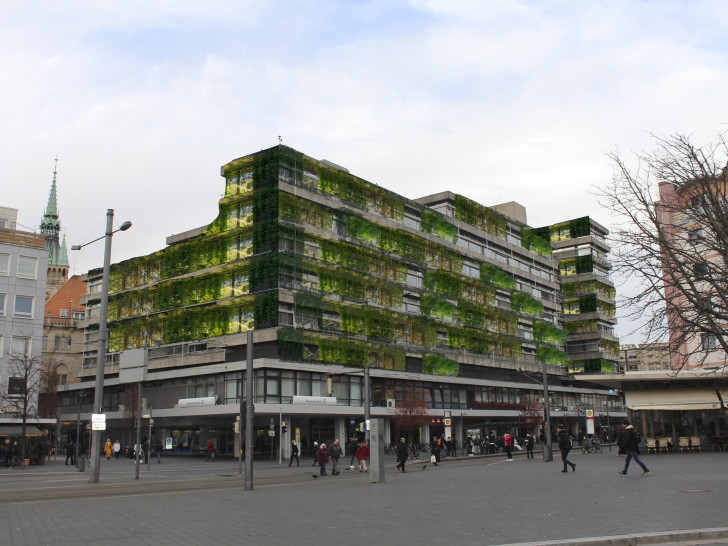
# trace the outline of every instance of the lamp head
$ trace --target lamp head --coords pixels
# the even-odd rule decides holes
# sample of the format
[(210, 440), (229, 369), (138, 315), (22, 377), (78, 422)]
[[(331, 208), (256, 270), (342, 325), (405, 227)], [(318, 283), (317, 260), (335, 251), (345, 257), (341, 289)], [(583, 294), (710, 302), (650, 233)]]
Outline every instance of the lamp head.
[(71, 250), (79, 250), (81, 249), (81, 245), (72, 245)]
[(129, 221), (126, 221), (122, 223), (119, 228), (120, 231), (125, 231), (129, 229), (132, 225), (133, 224)]

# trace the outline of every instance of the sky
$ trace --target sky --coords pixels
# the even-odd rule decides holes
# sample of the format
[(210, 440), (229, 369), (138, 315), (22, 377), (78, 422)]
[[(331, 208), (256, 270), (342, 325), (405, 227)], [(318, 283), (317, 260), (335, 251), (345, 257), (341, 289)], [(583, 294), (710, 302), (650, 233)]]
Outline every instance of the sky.
[[(238, 157), (282, 143), (308, 155), (347, 167), (353, 174), (412, 199), (450, 189), (487, 206), (515, 200), (526, 207), (529, 224), (536, 227), (587, 215), (608, 227), (617, 220), (600, 207), (596, 192), (613, 175), (607, 152), (632, 153), (653, 148), (650, 135), (691, 134), (697, 143), (710, 141), (726, 128), (725, 100), (728, 87), (728, 3), (721, 1), (441, 1), (431, 0), (313, 1), (177, 0), (40, 1), (4, 0), (0, 12), (0, 205), (19, 209), (19, 224), (36, 231), (46, 206), (56, 157), (59, 210), (73, 275), (103, 265), (102, 242), (71, 253), (70, 247), (103, 235), (107, 209), (114, 209), (116, 226), (129, 219), (134, 227), (113, 237), (113, 263), (164, 248), (166, 236), (211, 223), (224, 188), (219, 167)], [(625, 320), (617, 328), (624, 341), (639, 341)]]

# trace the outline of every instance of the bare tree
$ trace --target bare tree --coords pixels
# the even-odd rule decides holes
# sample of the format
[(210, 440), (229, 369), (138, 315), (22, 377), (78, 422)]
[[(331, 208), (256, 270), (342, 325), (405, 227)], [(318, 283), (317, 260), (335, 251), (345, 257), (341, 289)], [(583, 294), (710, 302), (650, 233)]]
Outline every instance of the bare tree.
[(31, 356), (21, 353), (11, 352), (8, 354), (9, 360), (9, 381), (0, 393), (0, 399), (7, 410), (16, 415), (22, 422), (21, 460), (25, 458), (26, 448), (27, 422), (29, 418), (37, 418), (37, 410), (38, 396), (41, 384), (41, 356)]
[[(621, 295), (622, 304), (647, 343), (668, 341), (672, 370), (701, 367), (714, 373), (725, 365), (728, 352), (728, 338), (725, 334), (728, 323), (728, 203), (726, 199), (728, 146), (723, 134), (704, 146), (695, 146), (688, 135), (677, 134), (667, 137), (652, 136), (655, 146), (653, 151), (636, 154), (631, 164), (617, 152), (609, 154), (614, 167), (612, 182), (598, 189), (602, 204), (618, 218), (611, 230), (611, 256), (617, 277), (628, 283), (634, 292)], [(716, 392), (723, 405), (719, 387)]]
[(421, 390), (416, 390), (412, 388), (406, 388), (403, 398), (393, 410), (393, 414), (391, 418), (397, 429), (403, 433), (407, 434), (409, 443), (413, 441), (412, 434), (414, 429), (424, 425), (430, 420), (429, 412)]
[(528, 397), (524, 397), (519, 411), (521, 420), (532, 428), (535, 434), (536, 430), (541, 428), (544, 423), (544, 405), (538, 403), (535, 398)]
[(55, 359), (53, 353), (44, 355), (40, 371), (39, 383), (38, 414), (40, 417), (51, 418), (57, 417), (57, 412), (59, 403), (58, 398), (59, 375), (57, 371), (59, 364)]

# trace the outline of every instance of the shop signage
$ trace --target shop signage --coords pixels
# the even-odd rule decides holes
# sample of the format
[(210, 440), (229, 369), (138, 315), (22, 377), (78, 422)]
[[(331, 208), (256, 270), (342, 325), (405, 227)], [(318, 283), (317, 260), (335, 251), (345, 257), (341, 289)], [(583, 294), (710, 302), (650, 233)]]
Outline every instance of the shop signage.
[(209, 397), (194, 398), (182, 399), (178, 400), (178, 408), (185, 408), (203, 406), (212, 406), (216, 405), (217, 396), (213, 396)]
[(311, 405), (336, 405), (337, 401), (336, 397), (325, 397), (303, 396), (293, 396), (292, 404)]

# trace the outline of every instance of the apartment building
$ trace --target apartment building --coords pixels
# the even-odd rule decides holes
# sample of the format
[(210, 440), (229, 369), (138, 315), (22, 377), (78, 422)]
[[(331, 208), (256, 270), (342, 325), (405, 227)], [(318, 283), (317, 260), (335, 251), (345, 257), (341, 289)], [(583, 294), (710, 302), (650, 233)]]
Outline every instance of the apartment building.
[[(0, 435), (20, 434), (11, 424), (18, 422), (17, 404), (13, 402), (26, 391), (29, 372), (40, 367), (42, 343), (43, 314), (48, 254), (42, 235), (17, 229), (17, 210), (0, 206), (0, 276), (0, 392), (3, 396), (0, 405)], [(31, 405), (36, 404), (37, 400), (31, 400)]]
[[(550, 380), (552, 419), (577, 428), (586, 406), (598, 410), (607, 399), (619, 415), (620, 401), (606, 389), (574, 384), (564, 343), (560, 265), (549, 241), (527, 226), (525, 210), (515, 202), (488, 208), (451, 191), (411, 200), (352, 175), (347, 169), (281, 145), (231, 161), (221, 168), (225, 188), (217, 218), (207, 225), (168, 238), (165, 249), (111, 266), (104, 404), (112, 436), (125, 436), (134, 384), (125, 383), (126, 356), (142, 351), (146, 377), (141, 383), (142, 396), (153, 415), (156, 436), (172, 451), (196, 451), (211, 438), (220, 453), (237, 453), (235, 420), (239, 412), (247, 352), (252, 351), (255, 371), (256, 451), (265, 453), (276, 445), (288, 446), (293, 438), (305, 447), (315, 440), (345, 439), (360, 433), (364, 410), (364, 368), (370, 369), (372, 415), (390, 423), (394, 411), (413, 396), (426, 403), (431, 420), (416, 432), (424, 442), (433, 434), (448, 434), (461, 441), (468, 434), (523, 432), (530, 426), (522, 410), (529, 401), (543, 404), (540, 377), (545, 366)], [(98, 308), (102, 271), (96, 269), (88, 274), (86, 349), (78, 385), (67, 385), (60, 394), (66, 420), (74, 420), (83, 389), (91, 389), (96, 367)], [(247, 347), (247, 332), (253, 330), (253, 347)], [(397, 432), (385, 426), (388, 441)]]

